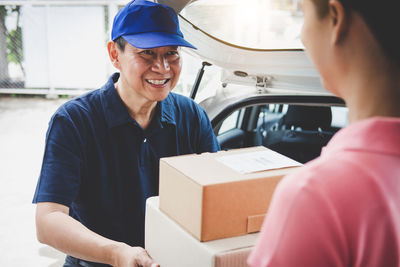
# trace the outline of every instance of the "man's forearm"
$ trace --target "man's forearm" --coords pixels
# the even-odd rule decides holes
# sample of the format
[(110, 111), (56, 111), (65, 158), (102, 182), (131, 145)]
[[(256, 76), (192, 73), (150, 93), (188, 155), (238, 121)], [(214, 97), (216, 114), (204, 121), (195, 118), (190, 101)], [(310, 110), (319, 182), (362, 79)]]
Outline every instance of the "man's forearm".
[(67, 214), (61, 211), (55, 210), (46, 213), (37, 218), (37, 233), (39, 241), (49, 245), (67, 254), (81, 259), (113, 265), (113, 251), (124, 244), (103, 237), (90, 230)]
[(101, 236), (87, 228), (82, 224), (68, 215), (68, 208), (62, 205), (54, 203), (38, 203), (36, 216), (37, 236), (39, 241), (49, 245), (67, 254), (81, 259), (113, 265), (114, 261), (113, 257), (114, 251), (125, 244), (111, 240)]
[(124, 243), (111, 240), (100, 235), (88, 229), (82, 224), (68, 215), (69, 210), (68, 207), (55, 203), (46, 202), (37, 204), (36, 218), (37, 236), (39, 241), (49, 245), (69, 255), (82, 259), (95, 262), (103, 263), (119, 267), (132, 266), (157, 266), (144, 249), (140, 247), (132, 247)]

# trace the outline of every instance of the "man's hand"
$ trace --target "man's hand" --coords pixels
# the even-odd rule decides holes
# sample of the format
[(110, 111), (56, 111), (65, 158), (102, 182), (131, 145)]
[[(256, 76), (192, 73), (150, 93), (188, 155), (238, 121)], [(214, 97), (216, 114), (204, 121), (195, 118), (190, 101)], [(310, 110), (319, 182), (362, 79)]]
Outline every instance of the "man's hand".
[(67, 254), (83, 260), (109, 264), (115, 267), (156, 267), (160, 265), (155, 264), (144, 248), (139, 247), (132, 247), (124, 243), (111, 240), (101, 236), (85, 227), (85, 226), (73, 218), (69, 216), (69, 207), (60, 204), (47, 202), (42, 202), (37, 204), (36, 215), (36, 223), (38, 240), (43, 243), (47, 244)]
[(159, 265), (155, 263), (149, 255), (146, 250), (140, 247), (132, 247), (126, 244), (121, 243), (121, 245), (115, 248), (114, 252), (113, 250), (114, 267), (159, 267)]

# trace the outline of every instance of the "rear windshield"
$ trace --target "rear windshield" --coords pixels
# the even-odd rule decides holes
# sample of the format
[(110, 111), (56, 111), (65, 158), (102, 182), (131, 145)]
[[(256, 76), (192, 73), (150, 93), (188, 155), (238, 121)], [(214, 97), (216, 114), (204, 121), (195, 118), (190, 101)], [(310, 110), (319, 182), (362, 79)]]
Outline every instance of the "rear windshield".
[(258, 49), (298, 49), (303, 48), (300, 39), (300, 34), (303, 17), (300, 6), (301, 0), (197, 0), (188, 5), (181, 11), (181, 15), (202, 30), (215, 37), (229, 43), (240, 46)]

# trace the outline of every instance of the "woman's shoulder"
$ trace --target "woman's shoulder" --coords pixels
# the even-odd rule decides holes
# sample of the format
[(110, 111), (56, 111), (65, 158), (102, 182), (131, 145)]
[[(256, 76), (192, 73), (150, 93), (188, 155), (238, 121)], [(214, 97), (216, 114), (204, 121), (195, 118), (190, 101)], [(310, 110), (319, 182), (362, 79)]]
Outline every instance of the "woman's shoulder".
[[(284, 194), (288, 193), (299, 196), (307, 195), (307, 199), (315, 201), (332, 201), (336, 203), (337, 201), (341, 202), (346, 199), (349, 201), (356, 200), (362, 200), (367, 194), (376, 194), (376, 183), (367, 170), (357, 163), (358, 158), (344, 155), (340, 158), (322, 156), (306, 164), (287, 176), (283, 178), (279, 185), (280, 191)], [(362, 194), (355, 193), (362, 191)]]

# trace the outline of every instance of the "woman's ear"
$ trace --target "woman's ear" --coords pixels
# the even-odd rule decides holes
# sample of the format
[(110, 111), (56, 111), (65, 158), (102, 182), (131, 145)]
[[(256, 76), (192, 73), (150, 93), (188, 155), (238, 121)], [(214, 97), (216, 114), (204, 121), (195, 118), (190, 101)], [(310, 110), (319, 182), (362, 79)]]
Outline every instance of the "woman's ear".
[(117, 47), (117, 45), (115, 42), (111, 41), (110, 40), (107, 44), (107, 47), (110, 60), (112, 64), (115, 68), (120, 69), (120, 65), (119, 60), (118, 61), (120, 51)]
[(343, 41), (343, 40), (346, 36), (348, 32), (349, 22), (349, 13), (347, 13), (341, 2), (338, 0), (329, 0), (329, 14), (331, 21), (332, 33), (331, 40), (332, 44), (336, 45)]

